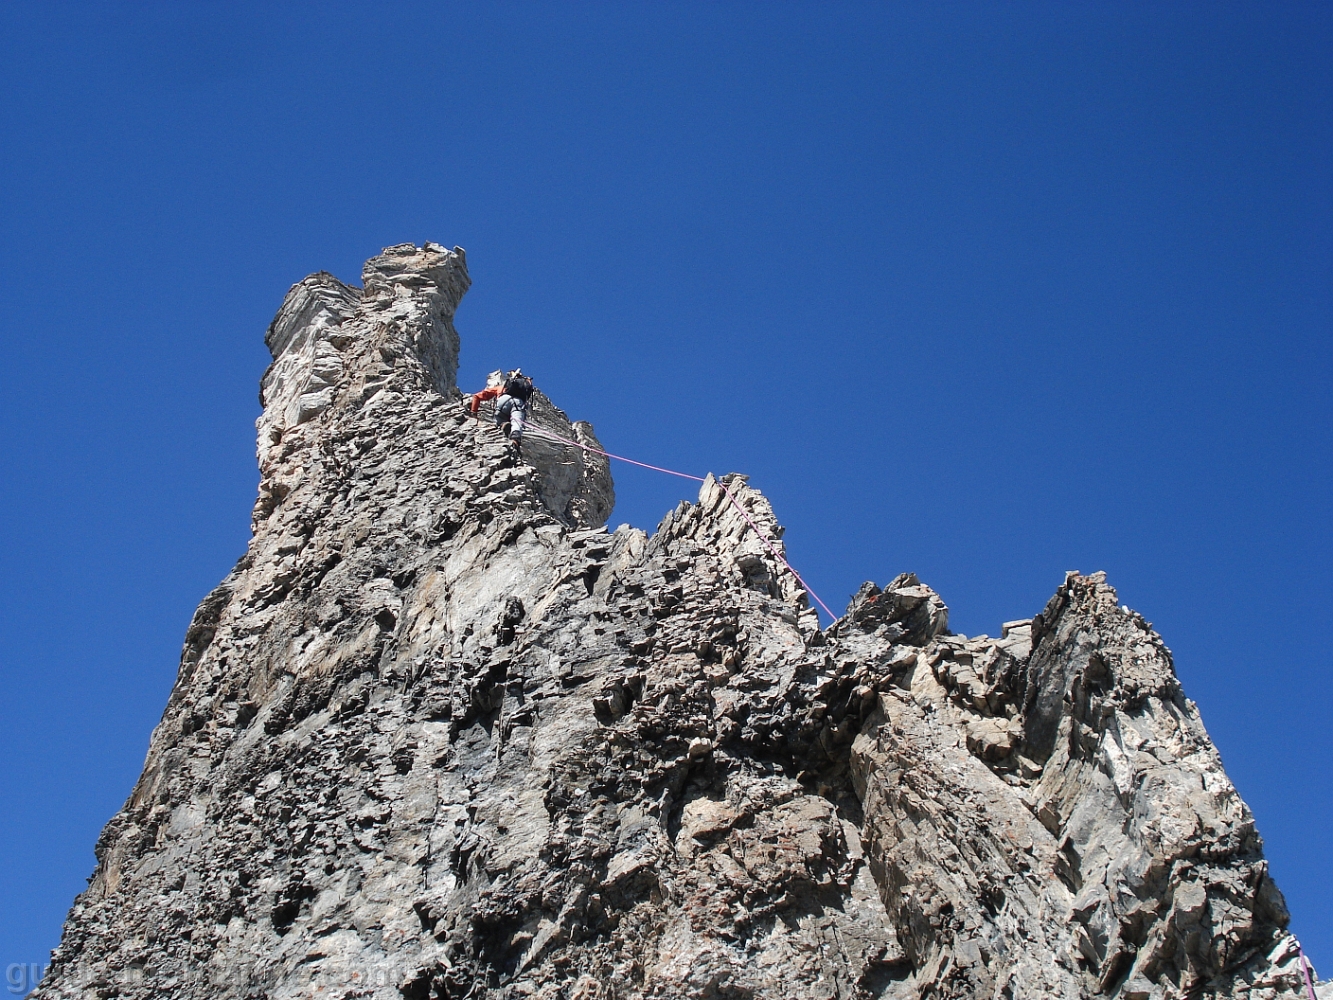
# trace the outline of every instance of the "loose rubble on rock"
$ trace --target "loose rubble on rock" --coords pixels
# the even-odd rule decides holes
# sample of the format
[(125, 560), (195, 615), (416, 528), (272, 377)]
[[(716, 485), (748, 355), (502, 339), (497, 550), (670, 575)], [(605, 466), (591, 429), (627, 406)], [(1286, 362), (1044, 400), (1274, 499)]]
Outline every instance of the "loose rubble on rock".
[[(236, 568), (202, 603), (188, 629), (178, 678), (133, 794), (101, 835), (91, 885), (75, 902), (40, 998), (793, 998), (1297, 998), (1303, 986), (1282, 898), (1269, 876), (1251, 814), (1231, 784), (1159, 637), (1098, 575), (1069, 575), (1040, 615), (1005, 625), (1000, 639), (950, 634), (943, 600), (911, 574), (859, 590), (844, 617), (824, 631), (803, 595), (711, 478), (652, 533), (604, 526), (615, 499), (605, 458), (532, 435), (518, 463), (492, 424), (465, 417), (455, 379), (459, 343), (451, 318), (469, 283), (462, 250), (395, 245), (367, 263), (360, 290), (321, 272), (292, 287), (267, 336), (275, 361), (263, 380), (254, 538)], [(727, 485), (777, 547), (782, 533), (764, 496), (733, 474)], [(532, 417), (539, 426), (597, 448), (595, 434), (540, 397)]]

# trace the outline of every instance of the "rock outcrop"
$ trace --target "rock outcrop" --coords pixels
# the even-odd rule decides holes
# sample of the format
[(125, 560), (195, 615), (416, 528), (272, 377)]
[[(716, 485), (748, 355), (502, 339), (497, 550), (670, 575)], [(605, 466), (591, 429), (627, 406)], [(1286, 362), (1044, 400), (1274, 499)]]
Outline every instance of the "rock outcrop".
[[(461, 249), (395, 246), (367, 263), (361, 290), (319, 273), (293, 286), (267, 335), (275, 361), (263, 379), (254, 539), (233, 572), (203, 601), (188, 629), (178, 678), (134, 792), (98, 840), (96, 872), (73, 908), (40, 998), (778, 998), (1297, 997), (1302, 984), (1282, 898), (1268, 874), (1252, 817), (1228, 778), (1159, 636), (1098, 575), (1069, 575), (1043, 612), (990, 638), (952, 635), (941, 597), (910, 574), (859, 590), (845, 616), (824, 630), (799, 589), (711, 478), (653, 533), (603, 527), (614, 500), (604, 458), (531, 435), (518, 463), (491, 424), (466, 417), (455, 381), (459, 341), (451, 318), (469, 282)], [(725, 482), (777, 547), (782, 533), (765, 498), (735, 474)], [(536, 424), (596, 448), (595, 434), (539, 397)]]

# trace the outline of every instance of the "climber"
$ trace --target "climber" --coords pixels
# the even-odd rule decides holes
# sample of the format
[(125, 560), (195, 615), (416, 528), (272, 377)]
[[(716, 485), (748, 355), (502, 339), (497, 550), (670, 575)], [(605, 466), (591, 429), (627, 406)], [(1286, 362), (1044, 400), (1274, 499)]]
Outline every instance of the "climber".
[(516, 453), (520, 453), (523, 432), (534, 387), (532, 380), (516, 368), (502, 379), (502, 372), (496, 371), (488, 376), (487, 387), (471, 397), (470, 411), (475, 417), (482, 401), (495, 398), (495, 422), (511, 442)]

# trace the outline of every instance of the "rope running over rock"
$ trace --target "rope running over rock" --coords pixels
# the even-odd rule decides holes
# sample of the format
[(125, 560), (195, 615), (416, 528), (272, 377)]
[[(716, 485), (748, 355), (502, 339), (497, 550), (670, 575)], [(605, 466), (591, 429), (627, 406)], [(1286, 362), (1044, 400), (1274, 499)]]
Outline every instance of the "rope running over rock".
[[(790, 563), (774, 546), (743, 507), (724, 481), (715, 477), (714, 481), (722, 488), (733, 505), (774, 557), (789, 571), (806, 593), (810, 595), (834, 622), (838, 617), (807, 583)], [(524, 433), (533, 434), (609, 458), (651, 470), (699, 482), (705, 482), (706, 478), (660, 467), (604, 451), (558, 435), (544, 428), (528, 422), (524, 429)]]

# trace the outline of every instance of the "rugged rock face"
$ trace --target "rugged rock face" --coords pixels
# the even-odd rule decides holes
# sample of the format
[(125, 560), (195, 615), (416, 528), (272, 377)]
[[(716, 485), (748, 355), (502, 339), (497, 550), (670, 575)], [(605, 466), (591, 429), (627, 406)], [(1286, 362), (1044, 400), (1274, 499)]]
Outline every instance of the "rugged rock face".
[[(465, 417), (455, 383), (458, 343), (451, 316), (469, 283), (461, 250), (398, 245), (366, 264), (363, 290), (318, 273), (292, 288), (267, 335), (275, 361), (263, 380), (254, 538), (237, 567), (201, 605), (187, 633), (178, 679), (133, 794), (101, 835), (92, 883), (75, 903), (41, 997), (773, 998), (1296, 997), (1302, 985), (1282, 898), (1267, 873), (1259, 838), (1157, 636), (1098, 575), (1070, 574), (1041, 615), (1006, 625), (1001, 639), (951, 635), (942, 599), (910, 574), (859, 591), (844, 617), (826, 629), (713, 479), (653, 533), (603, 527), (614, 500), (605, 459), (531, 436), (518, 464), (490, 424)], [(727, 484), (771, 539), (782, 533), (765, 498), (735, 475)], [(596, 448), (594, 432), (538, 398), (536, 423)]]

